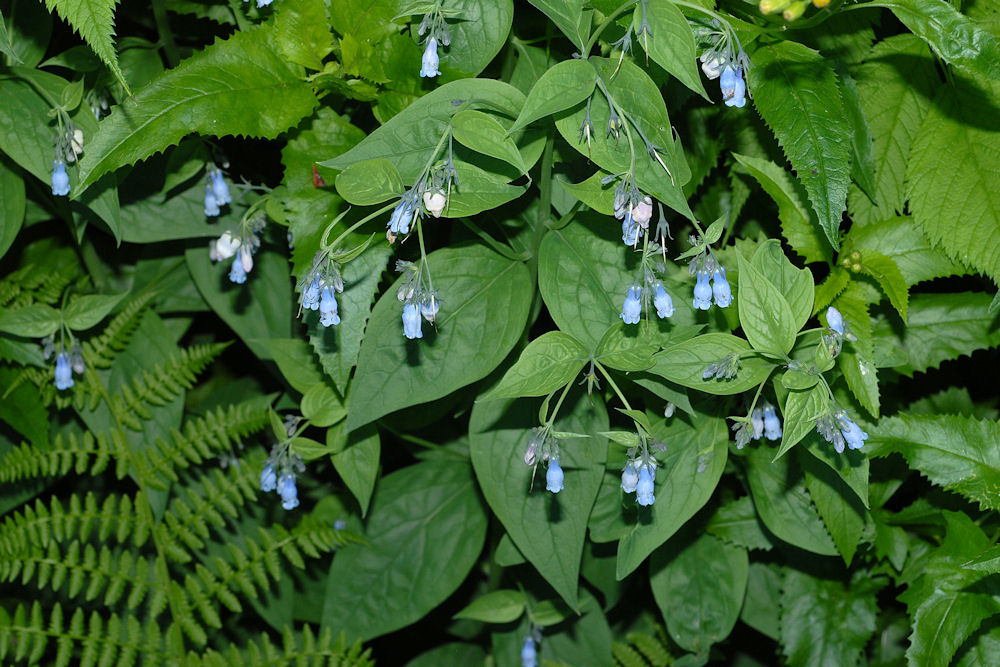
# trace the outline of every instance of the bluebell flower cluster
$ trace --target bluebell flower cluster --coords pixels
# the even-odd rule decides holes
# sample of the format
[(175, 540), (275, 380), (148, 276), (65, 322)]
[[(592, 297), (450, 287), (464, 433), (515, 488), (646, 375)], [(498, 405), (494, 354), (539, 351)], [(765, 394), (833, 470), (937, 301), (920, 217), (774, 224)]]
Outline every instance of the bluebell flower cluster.
[(697, 277), (693, 292), (693, 307), (699, 310), (709, 310), (714, 302), (718, 307), (725, 308), (732, 304), (732, 294), (731, 287), (726, 277), (726, 271), (712, 255), (709, 249), (695, 257), (689, 265), (689, 271)]
[(861, 449), (869, 436), (858, 424), (849, 418), (847, 413), (844, 409), (835, 410), (817, 420), (817, 431), (828, 441), (832, 444), (837, 453), (843, 453), (845, 445), (851, 449)]
[(439, 67), (440, 61), (438, 50), (439, 46), (449, 46), (451, 37), (449, 28), (440, 4), (424, 16), (418, 28), (418, 35), (425, 38), (425, 47), (421, 63), (420, 77), (432, 78), (440, 75)]
[(537, 652), (534, 639), (530, 636), (524, 638), (520, 656), (521, 658), (521, 667), (537, 667)]
[(655, 502), (654, 489), (654, 484), (656, 473), (656, 461), (644, 455), (629, 459), (623, 471), (621, 479), (621, 487), (624, 493), (636, 493), (636, 500), (640, 506), (650, 506)]
[(631, 176), (619, 181), (614, 194), (614, 214), (617, 219), (622, 221), (622, 240), (625, 245), (636, 247), (639, 241), (647, 233), (653, 210), (651, 197), (645, 195), (635, 187)]
[(75, 383), (73, 379), (73, 374), (82, 375), (86, 369), (81, 346), (74, 343), (68, 352), (63, 344), (58, 345), (58, 352), (55, 344), (54, 335), (43, 339), (43, 358), (49, 360), (55, 353), (54, 380), (54, 385), (58, 390), (63, 391), (73, 387)]
[(741, 67), (735, 67), (727, 64), (723, 69), (720, 76), (720, 87), (723, 97), (725, 106), (741, 108), (745, 106), (745, 99), (746, 87), (742, 76), (743, 72)]
[(51, 175), (51, 190), (54, 196), (65, 196), (69, 194), (71, 188), (68, 174), (66, 170), (66, 164), (75, 162), (83, 152), (84, 135), (81, 129), (75, 127), (63, 111), (59, 110), (61, 131), (57, 135), (55, 141), (55, 158), (53, 162), (53, 169)]
[(546, 482), (546, 490), (556, 494), (563, 489), (564, 481), (564, 473), (559, 463), (560, 458), (558, 445), (551, 436), (549, 426), (533, 427), (524, 456), (525, 464), (537, 470), (537, 464), (547, 461)]
[(440, 310), (440, 299), (436, 291), (430, 285), (429, 269), (425, 267), (425, 262), (414, 263), (401, 260), (397, 262), (397, 270), (404, 274), (404, 279), (397, 293), (398, 300), (403, 303), (402, 316), (403, 331), (406, 338), (411, 339), (418, 339), (423, 337), (422, 328), (422, 319), (434, 325)]
[(206, 190), (204, 198), (204, 211), (206, 216), (213, 217), (220, 215), (221, 207), (230, 204), (232, 200), (228, 185), (225, 181), (222, 173), (218, 168), (213, 168), (208, 171), (207, 176)]
[(301, 457), (290, 450), (290, 442), (298, 434), (300, 418), (290, 416), (285, 420), (284, 424), (287, 437), (274, 445), (260, 475), (260, 489), (266, 493), (275, 492), (280, 496), (282, 505), (285, 510), (290, 510), (299, 506), (298, 493), (296, 483), (296, 474), (304, 471), (305, 467)]
[(739, 42), (735, 32), (729, 24), (722, 24), (717, 20), (712, 20), (712, 27), (704, 27), (696, 31), (700, 39), (712, 45), (699, 56), (703, 73), (710, 80), (719, 79), (720, 89), (726, 106), (741, 108), (745, 106), (747, 88), (742, 74), (750, 69), (750, 61)]
[(219, 238), (209, 242), (209, 255), (211, 260), (215, 262), (233, 259), (229, 274), (230, 281), (237, 284), (246, 283), (247, 275), (252, 271), (254, 264), (253, 256), (260, 247), (259, 233), (264, 225), (263, 217), (257, 217), (252, 220), (241, 223), (239, 235), (227, 230)]
[(344, 286), (338, 263), (334, 261), (323, 251), (319, 251), (314, 258), (312, 267), (301, 282), (302, 288), (299, 301), (302, 311), (319, 311), (320, 315), (319, 323), (325, 327), (339, 324), (341, 320), (339, 315), (336, 294), (342, 293)]

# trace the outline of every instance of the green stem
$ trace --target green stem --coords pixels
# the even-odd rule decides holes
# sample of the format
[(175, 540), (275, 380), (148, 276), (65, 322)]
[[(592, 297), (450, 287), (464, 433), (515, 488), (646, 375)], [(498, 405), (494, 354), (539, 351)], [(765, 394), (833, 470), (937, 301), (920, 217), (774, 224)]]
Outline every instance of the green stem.
[(229, 6), (239, 29), (241, 30), (247, 30), (252, 27), (250, 22), (244, 14), (242, 9), (243, 3), (241, 0), (229, 0)]
[(559, 398), (555, 406), (545, 422), (545, 427), (550, 429), (554, 422), (556, 416), (573, 382), (570, 382), (565, 385)]
[(591, 50), (602, 32), (622, 14), (628, 8), (637, 4), (637, 0), (627, 0), (610, 14), (605, 19), (591, 35), (580, 56), (585, 59), (589, 57)]
[(418, 219), (416, 223), (418, 240), (421, 256), (421, 274), (426, 270), (429, 289), (433, 292), (434, 291), (431, 273), (429, 269), (426, 265), (427, 257), (422, 229), (422, 221)]
[(630, 410), (632, 409), (629, 403), (609, 373), (599, 362), (595, 361), (595, 365), (608, 382), (626, 409)]
[(355, 223), (337, 237), (332, 244), (327, 244), (327, 240), (338, 220), (336, 218), (326, 229), (322, 237), (320, 245), (321, 249), (326, 250), (334, 248), (349, 234), (365, 223), (378, 216), (396, 207), (397, 203), (391, 203), (386, 205)]
[(163, 44), (168, 64), (170, 68), (175, 68), (180, 61), (179, 52), (171, 30), (169, 24), (168, 17), (164, 0), (152, 0), (152, 6), (155, 22), (160, 40)]

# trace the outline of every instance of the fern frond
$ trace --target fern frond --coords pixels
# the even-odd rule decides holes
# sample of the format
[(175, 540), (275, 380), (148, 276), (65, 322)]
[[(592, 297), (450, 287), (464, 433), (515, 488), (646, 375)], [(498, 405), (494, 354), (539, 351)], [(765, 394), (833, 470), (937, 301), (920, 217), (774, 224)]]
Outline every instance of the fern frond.
[(663, 627), (656, 626), (656, 636), (640, 632), (631, 632), (626, 635), (626, 642), (614, 641), (612, 648), (615, 664), (621, 667), (665, 667), (674, 661), (669, 649), (669, 640)]
[(8, 483), (27, 478), (67, 475), (71, 470), (79, 474), (97, 475), (103, 472), (116, 452), (115, 446), (103, 433), (96, 437), (89, 431), (80, 436), (74, 433), (58, 434), (47, 443), (23, 443), (7, 452), (0, 460), (0, 482)]
[(342, 632), (335, 641), (331, 629), (324, 629), (317, 638), (307, 624), (299, 635), (287, 628), (282, 634), (282, 648), (277, 647), (265, 633), (256, 641), (251, 641), (244, 649), (233, 645), (221, 653), (211, 649), (202, 654), (188, 653), (186, 664), (192, 667), (227, 667), (240, 664), (249, 664), (257, 667), (282, 666), (291, 664), (302, 665), (328, 665), (332, 667), (370, 667), (374, 664), (369, 649), (364, 649), (359, 641), (349, 645)]
[(128, 302), (111, 320), (100, 335), (92, 338), (82, 344), (84, 360), (88, 368), (105, 368), (110, 367), (114, 360), (116, 351), (121, 351), (127, 346), (132, 334), (140, 323), (143, 313), (155, 295), (153, 292), (144, 292)]
[(227, 518), (234, 519), (239, 516), (239, 509), (247, 500), (257, 497), (258, 490), (251, 479), (234, 465), (227, 474), (217, 470), (203, 476), (196, 482), (183, 488), (172, 500), (164, 516), (164, 523), (170, 540), (164, 547), (168, 556), (174, 561), (185, 563), (191, 559), (189, 551), (202, 549), (210, 534), (210, 527), (221, 528), (227, 524)]

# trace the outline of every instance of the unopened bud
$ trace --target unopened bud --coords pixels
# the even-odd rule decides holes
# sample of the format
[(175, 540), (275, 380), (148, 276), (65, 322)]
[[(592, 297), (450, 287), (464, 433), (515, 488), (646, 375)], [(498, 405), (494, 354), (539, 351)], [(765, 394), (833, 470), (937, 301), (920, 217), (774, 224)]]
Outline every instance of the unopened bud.
[(793, 22), (802, 16), (808, 4), (807, 0), (797, 0), (787, 7), (783, 12), (783, 17), (786, 22)]
[(813, 0), (813, 5), (818, 8), (823, 8), (827, 7), (830, 3), (830, 0)]
[(428, 212), (432, 214), (435, 218), (439, 218), (445, 207), (447, 202), (446, 196), (441, 190), (432, 192), (430, 191), (424, 192), (423, 197), (424, 206)]
[(760, 0), (759, 7), (760, 12), (765, 15), (772, 14), (783, 10), (790, 4), (790, 0)]

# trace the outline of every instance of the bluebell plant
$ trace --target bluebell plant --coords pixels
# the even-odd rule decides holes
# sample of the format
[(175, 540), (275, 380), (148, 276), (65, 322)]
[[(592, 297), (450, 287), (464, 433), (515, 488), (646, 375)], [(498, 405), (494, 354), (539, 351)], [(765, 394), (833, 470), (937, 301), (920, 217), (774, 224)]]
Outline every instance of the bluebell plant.
[(642, 426), (636, 424), (638, 444), (628, 449), (627, 454), (627, 460), (621, 476), (621, 489), (625, 494), (635, 493), (637, 503), (641, 506), (652, 506), (655, 501), (655, 488), (656, 469), (658, 465), (652, 451), (665, 451), (665, 445), (657, 441), (651, 441)]
[(739, 39), (728, 20), (709, 9), (691, 6), (695, 11), (699, 11), (710, 17), (710, 21), (695, 28), (695, 36), (708, 46), (699, 57), (703, 73), (710, 80), (719, 80), (721, 93), (726, 106), (741, 108), (745, 106), (747, 89), (743, 76), (751, 68), (751, 63), (740, 43)]
[[(229, 275), (230, 281), (237, 284), (244, 284), (254, 265), (253, 255), (257, 252), (261, 244), (259, 236), (265, 225), (265, 214), (260, 210), (266, 199), (262, 198), (249, 208), (242, 218), (236, 231), (227, 230), (219, 238), (209, 242), (209, 257), (214, 262), (233, 259)], [(215, 185), (210, 182), (205, 188), (214, 191)], [(218, 202), (213, 191), (212, 200)], [(210, 193), (206, 192), (206, 203)], [(217, 179), (221, 180), (221, 173)], [(224, 181), (221, 187), (225, 187)]]
[[(55, 353), (55, 364), (53, 374), (54, 385), (58, 391), (62, 391), (72, 388), (75, 383), (72, 375), (82, 375), (86, 369), (81, 346), (75, 342), (71, 334), (64, 330), (60, 335), (63, 339), (57, 347), (55, 343), (55, 334), (49, 336), (42, 340), (42, 353), (45, 360), (50, 359)], [(66, 340), (67, 336), (69, 340), (68, 346)]]
[(68, 174), (66, 170), (66, 165), (75, 162), (83, 153), (84, 134), (81, 129), (76, 127), (69, 119), (68, 115), (60, 108), (56, 108), (56, 117), (59, 125), (55, 139), (55, 156), (51, 178), (51, 190), (54, 196), (65, 196), (69, 194), (71, 188)]
[(524, 456), (524, 463), (532, 468), (532, 484), (539, 463), (547, 463), (546, 480), (546, 490), (557, 494), (564, 488), (564, 473), (560, 465), (560, 455), (557, 440), (553, 435), (551, 421), (533, 429)]
[[(284, 510), (290, 510), (299, 506), (296, 475), (305, 471), (305, 467), (301, 457), (293, 451), (291, 445), (294, 439), (305, 429), (306, 425), (300, 417), (287, 416), (280, 430), (274, 427), (277, 441), (272, 448), (260, 475), (260, 489), (265, 492), (277, 492), (281, 499)], [(278, 420), (272, 413), (272, 427)]]
[(206, 172), (206, 190), (204, 198), (204, 212), (207, 217), (215, 217), (221, 214), (221, 207), (232, 203), (232, 198), (228, 186), (221, 171), (214, 166)]
[(320, 249), (314, 257), (312, 266), (300, 283), (300, 311), (319, 311), (320, 315), (319, 323), (325, 327), (340, 324), (340, 319), (336, 294), (343, 293), (344, 285), (339, 263), (333, 259), (330, 253)]
[(438, 50), (439, 46), (448, 47), (451, 42), (450, 30), (446, 20), (446, 16), (457, 16), (459, 12), (444, 8), (439, 1), (424, 16), (417, 30), (417, 35), (423, 38), (425, 47), (422, 57), (420, 75), (422, 77), (432, 78), (440, 75), (439, 67), (440, 61)]

